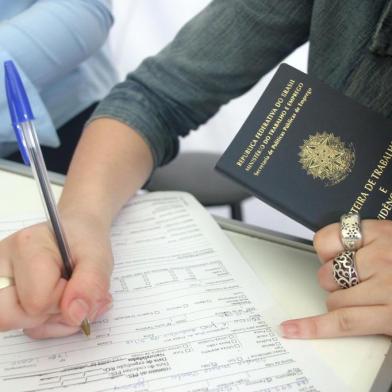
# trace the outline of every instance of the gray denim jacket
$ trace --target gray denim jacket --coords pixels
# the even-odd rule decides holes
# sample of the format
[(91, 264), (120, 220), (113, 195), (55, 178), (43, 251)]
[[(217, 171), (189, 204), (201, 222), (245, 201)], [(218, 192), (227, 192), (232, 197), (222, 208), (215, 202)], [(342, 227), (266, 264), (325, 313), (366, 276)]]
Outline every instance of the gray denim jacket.
[(151, 148), (156, 166), (166, 163), (176, 156), (179, 144), (178, 137), (186, 135), (213, 116), (223, 104), (247, 91), (264, 75), (295, 49), (306, 41), (310, 42), (308, 72), (361, 103), (387, 117), (392, 117), (392, 0), (215, 0), (181, 29), (175, 39), (156, 56), (148, 58), (104, 99), (94, 113), (92, 119), (103, 117), (113, 118), (127, 124), (139, 132)]

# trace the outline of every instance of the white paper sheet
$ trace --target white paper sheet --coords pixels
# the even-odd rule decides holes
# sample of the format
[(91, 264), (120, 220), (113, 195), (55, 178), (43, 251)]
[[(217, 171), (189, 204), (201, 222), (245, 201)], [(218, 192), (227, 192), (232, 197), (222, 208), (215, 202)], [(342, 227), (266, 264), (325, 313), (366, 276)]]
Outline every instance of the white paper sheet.
[[(168, 192), (148, 194), (135, 198), (123, 210), (112, 228), (112, 241), (115, 263), (111, 289), (115, 305), (109, 313), (92, 325), (92, 336), (87, 338), (80, 334), (65, 338), (42, 341), (35, 341), (16, 331), (0, 334), (0, 391), (63, 391), (76, 392), (95, 391), (99, 392), (120, 391), (217, 391), (348, 391), (340, 381), (311, 351), (305, 341), (296, 342), (280, 339), (270, 321), (281, 317), (274, 303), (253, 272), (215, 222), (193, 197), (185, 193)], [(33, 223), (25, 218), (0, 222), (0, 236), (4, 236), (22, 226)]]

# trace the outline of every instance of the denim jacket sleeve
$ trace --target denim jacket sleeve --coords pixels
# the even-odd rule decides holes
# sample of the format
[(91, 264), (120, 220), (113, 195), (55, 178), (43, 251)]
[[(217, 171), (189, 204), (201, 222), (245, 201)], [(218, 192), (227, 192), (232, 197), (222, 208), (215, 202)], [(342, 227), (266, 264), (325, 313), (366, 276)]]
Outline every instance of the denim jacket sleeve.
[(109, 95), (104, 99), (96, 110), (91, 120), (103, 117), (113, 118), (126, 124), (138, 131), (150, 147), (154, 158), (155, 166), (165, 164), (176, 155), (178, 148), (178, 138), (185, 135), (205, 122), (217, 112), (220, 106), (251, 88), (260, 78), (291, 52), (308, 39), (312, 9), (312, 0), (215, 0), (182, 28), (173, 41), (156, 56), (148, 58), (133, 72), (128, 75), (125, 81), (115, 86)]

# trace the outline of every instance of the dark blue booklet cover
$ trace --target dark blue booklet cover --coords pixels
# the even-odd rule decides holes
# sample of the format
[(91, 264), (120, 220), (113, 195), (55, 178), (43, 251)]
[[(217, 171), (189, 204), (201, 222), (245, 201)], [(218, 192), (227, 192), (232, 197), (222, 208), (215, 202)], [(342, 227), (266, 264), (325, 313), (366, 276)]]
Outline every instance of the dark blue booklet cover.
[(316, 79), (286, 64), (282, 64), (236, 136), (216, 165), (217, 170), (243, 186), (257, 197), (311, 229), (316, 230), (330, 223), (338, 221), (343, 212), (358, 212), (362, 218), (390, 219), (392, 215), (392, 121), (368, 109)]

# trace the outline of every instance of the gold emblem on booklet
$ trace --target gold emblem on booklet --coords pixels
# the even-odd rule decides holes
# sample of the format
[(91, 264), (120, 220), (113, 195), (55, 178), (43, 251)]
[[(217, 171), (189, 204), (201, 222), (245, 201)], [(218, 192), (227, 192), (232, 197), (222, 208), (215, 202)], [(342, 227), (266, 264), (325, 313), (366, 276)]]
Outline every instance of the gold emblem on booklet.
[(323, 132), (311, 135), (304, 142), (300, 148), (299, 157), (299, 162), (308, 175), (321, 180), (325, 186), (333, 186), (344, 180), (352, 170), (355, 163), (355, 151), (353, 145), (344, 143), (340, 138), (331, 133)]

